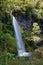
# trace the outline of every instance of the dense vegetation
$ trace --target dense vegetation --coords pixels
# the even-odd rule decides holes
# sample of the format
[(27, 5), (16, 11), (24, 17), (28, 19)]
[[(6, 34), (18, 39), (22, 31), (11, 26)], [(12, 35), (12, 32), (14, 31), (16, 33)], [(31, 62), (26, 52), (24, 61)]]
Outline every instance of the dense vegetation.
[[(5, 64), (7, 65), (7, 62), (6, 61), (8, 61), (8, 65), (12, 65), (14, 63), (18, 65), (19, 61), (20, 61), (20, 65), (28, 65), (28, 64), (31, 65), (43, 65), (42, 58), (43, 60), (43, 34), (41, 34), (42, 31), (39, 25), (39, 22), (43, 22), (43, 0), (0, 0), (0, 63), (2, 63), (2, 65)], [(26, 60), (24, 58), (22, 59), (18, 59), (20, 60), (14, 58), (15, 57), (17, 56), (17, 50), (16, 39), (14, 35), (14, 32), (12, 24), (12, 19), (9, 13), (5, 12), (8, 11), (14, 15), (15, 17), (19, 16), (20, 13), (24, 15), (22, 16), (25, 16), (26, 19), (30, 19), (31, 17), (32, 21), (32, 28), (31, 29), (29, 28), (24, 29), (26, 28), (22, 28), (24, 27), (20, 25), (21, 33), (22, 33), (22, 37), (25, 43), (26, 51), (30, 51), (34, 53), (32, 54), (35, 55), (31, 58), (30, 59)], [(28, 60), (30, 61), (29, 63)], [(23, 64), (21, 63), (22, 62), (23, 62)], [(20, 23), (22, 23), (21, 21)], [(25, 60), (24, 61), (24, 62), (22, 61)], [(26, 61), (27, 61), (26, 63), (25, 61)], [(7, 57), (7, 60), (6, 59)]]

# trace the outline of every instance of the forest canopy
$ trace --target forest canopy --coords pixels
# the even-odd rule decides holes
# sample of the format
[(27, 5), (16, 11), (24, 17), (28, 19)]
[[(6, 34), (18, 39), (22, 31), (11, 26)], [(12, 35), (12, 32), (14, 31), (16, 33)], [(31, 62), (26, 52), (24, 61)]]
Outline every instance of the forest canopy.
[(26, 13), (27, 16), (30, 16), (28, 15), (32, 16), (42, 19), (43, 19), (43, 0), (0, 0), (0, 13), (1, 15), (5, 13), (2, 12), (7, 10), (11, 12), (11, 13), (15, 10), (19, 10), (24, 13)]
[[(0, 0), (0, 65), (43, 65), (43, 0)], [(26, 52), (32, 52), (32, 56), (28, 58), (29, 57), (25, 58), (27, 57), (23, 58), (25, 57), (20, 57), (19, 59), (18, 55), (18, 48), (20, 50), (21, 48), (20, 49), (16, 46), (18, 45), (16, 44), (18, 41), (15, 36), (15, 31), (12, 23), (13, 21), (12, 22), (13, 17), (11, 17), (11, 14), (14, 16), (17, 21), (19, 25), (22, 37), (23, 41), (25, 46)], [(25, 53), (23, 50), (24, 53), (22, 54), (26, 54)], [(17, 29), (16, 31), (18, 31)]]

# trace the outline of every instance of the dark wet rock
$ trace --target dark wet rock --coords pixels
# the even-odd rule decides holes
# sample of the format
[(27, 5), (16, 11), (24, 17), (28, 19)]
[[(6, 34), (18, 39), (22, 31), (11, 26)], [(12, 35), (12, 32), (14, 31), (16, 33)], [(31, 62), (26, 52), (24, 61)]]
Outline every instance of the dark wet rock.
[(20, 25), (24, 28), (32, 28), (32, 18), (31, 17), (27, 17), (26, 14), (20, 11), (16, 11), (18, 10), (15, 11), (12, 13), (15, 17)]
[(17, 16), (16, 18), (18, 22), (22, 27), (23, 25), (23, 28), (31, 28), (32, 27), (32, 23), (31, 25), (32, 22), (32, 19), (28, 18), (27, 20), (25, 17), (21, 16)]

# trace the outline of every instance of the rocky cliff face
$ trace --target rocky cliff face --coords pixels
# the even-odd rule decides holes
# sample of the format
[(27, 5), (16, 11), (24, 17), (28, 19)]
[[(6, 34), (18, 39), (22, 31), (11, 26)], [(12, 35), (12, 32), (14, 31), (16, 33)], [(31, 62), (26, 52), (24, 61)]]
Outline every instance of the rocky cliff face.
[(31, 29), (32, 27), (32, 18), (31, 17), (27, 17), (23, 12), (22, 14), (19, 10), (19, 13), (16, 15), (17, 12), (13, 12), (13, 14), (17, 20), (18, 22), (23, 28), (27, 29), (27, 28)]
[(42, 32), (41, 32), (43, 35), (43, 20), (40, 20), (39, 25)]

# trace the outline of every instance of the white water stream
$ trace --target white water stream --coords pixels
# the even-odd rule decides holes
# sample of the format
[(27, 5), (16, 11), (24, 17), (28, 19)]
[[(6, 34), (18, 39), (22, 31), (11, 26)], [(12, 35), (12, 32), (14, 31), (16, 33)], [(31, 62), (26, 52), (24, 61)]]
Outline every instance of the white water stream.
[(31, 56), (31, 53), (29, 52), (30, 53), (26, 52), (24, 42), (23, 42), (20, 30), (18, 23), (14, 16), (13, 17), (13, 24), (15, 35), (17, 43), (18, 56), (25, 56), (26, 57)]

